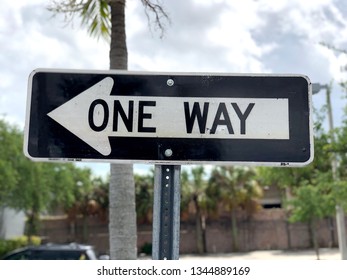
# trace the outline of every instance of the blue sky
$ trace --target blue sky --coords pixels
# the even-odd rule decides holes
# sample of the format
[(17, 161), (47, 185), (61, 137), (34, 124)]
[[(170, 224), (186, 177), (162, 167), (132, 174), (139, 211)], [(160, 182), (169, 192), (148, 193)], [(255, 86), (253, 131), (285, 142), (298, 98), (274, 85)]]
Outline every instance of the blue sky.
[[(316, 0), (312, 1), (292, 0), (247, 0), (239, 1), (213, 0), (206, 1), (190, 0), (160, 1), (170, 17), (170, 23), (166, 22), (165, 36), (160, 39), (160, 33), (156, 31), (154, 25), (149, 25), (140, 0), (128, 0), (126, 11), (127, 35), (129, 58), (129, 70), (140, 71), (248, 73), (291, 73), (307, 75), (312, 81), (324, 84), (333, 82), (333, 97), (334, 119), (336, 124), (340, 123), (343, 115), (342, 110), (346, 103), (338, 83), (347, 78), (341, 67), (347, 64), (346, 54), (333, 51), (321, 45), (322, 41), (342, 49), (347, 49), (347, 2), (342, 0)], [(2, 8), (0, 12), (0, 116), (24, 129), (25, 118), (28, 76), (35, 68), (90, 69), (103, 70), (108, 69), (108, 44), (101, 39), (90, 38), (85, 29), (81, 28), (77, 18), (68, 26), (64, 21), (64, 17), (60, 15), (54, 17), (46, 8), (50, 1), (40, 0), (2, 0)], [(89, 164), (96, 174), (107, 174), (108, 164)], [(313, 105), (319, 108), (324, 104), (325, 96), (322, 92), (313, 97)], [(146, 171), (151, 166), (135, 165), (136, 172)]]

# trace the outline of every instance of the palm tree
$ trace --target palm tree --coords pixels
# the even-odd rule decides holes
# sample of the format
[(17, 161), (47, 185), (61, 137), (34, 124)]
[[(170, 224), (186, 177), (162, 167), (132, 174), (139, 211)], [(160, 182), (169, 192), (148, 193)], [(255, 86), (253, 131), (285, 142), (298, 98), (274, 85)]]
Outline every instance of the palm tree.
[(238, 243), (237, 210), (240, 208), (244, 208), (248, 214), (252, 214), (256, 210), (257, 206), (256, 199), (261, 197), (262, 195), (261, 189), (254, 179), (255, 174), (253, 169), (246, 167), (236, 167), (224, 166), (222, 167), (216, 167), (212, 172), (209, 183), (214, 189), (218, 191), (217, 195), (218, 199), (223, 205), (227, 211), (231, 213), (232, 237), (232, 247), (233, 251), (238, 251), (239, 248)]
[[(103, 37), (110, 40), (110, 69), (117, 69), (128, 70), (127, 60), (128, 56), (127, 52), (125, 22), (125, 10), (126, 0), (62, 0), (60, 1), (54, 1), (53, 4), (49, 9), (56, 13), (64, 13), (69, 20), (76, 14), (81, 17), (83, 25), (88, 26), (88, 30), (91, 35), (98, 37)], [(137, 234), (135, 204), (135, 192), (133, 170), (133, 166), (129, 164), (111, 164), (109, 195), (109, 219), (110, 251), (111, 259), (137, 259)], [(155, 17), (155, 22), (162, 31), (163, 29), (162, 19), (168, 19), (167, 15), (160, 5), (154, 3), (150, 0), (141, 0), (148, 18), (148, 11), (153, 13)]]
[(206, 180), (204, 180), (205, 171), (203, 166), (198, 166), (191, 169), (191, 175), (184, 169), (181, 176), (182, 194), (182, 204), (187, 205), (192, 202), (194, 206), (195, 210), (196, 239), (198, 253), (202, 254), (207, 252), (206, 243), (206, 220), (207, 212), (209, 209), (209, 197), (205, 194), (208, 186)]
[(148, 223), (152, 222), (153, 212), (152, 214), (153, 209), (154, 191), (154, 169), (151, 174), (145, 175), (141, 175), (135, 174), (135, 180), (136, 202), (136, 209), (137, 219), (139, 223)]

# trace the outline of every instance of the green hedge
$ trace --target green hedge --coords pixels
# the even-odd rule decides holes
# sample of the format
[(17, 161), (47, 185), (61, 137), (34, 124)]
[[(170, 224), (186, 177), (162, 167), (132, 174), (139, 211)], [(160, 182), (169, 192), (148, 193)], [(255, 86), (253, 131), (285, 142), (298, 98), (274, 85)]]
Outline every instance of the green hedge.
[(18, 248), (27, 246), (28, 245), (40, 245), (41, 243), (41, 238), (36, 236), (31, 236), (30, 241), (29, 243), (29, 238), (26, 236), (22, 236), (20, 237), (6, 240), (0, 239), (0, 259), (6, 254)]

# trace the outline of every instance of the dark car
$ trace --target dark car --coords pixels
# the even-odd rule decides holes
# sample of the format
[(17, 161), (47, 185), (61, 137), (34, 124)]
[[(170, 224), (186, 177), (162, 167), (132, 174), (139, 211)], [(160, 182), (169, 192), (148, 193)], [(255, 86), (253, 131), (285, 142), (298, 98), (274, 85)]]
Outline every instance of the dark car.
[(52, 244), (48, 243), (48, 244), (36, 246), (29, 246), (17, 249), (9, 253), (3, 257), (3, 260), (93, 260), (97, 259), (93, 246), (74, 243), (68, 244)]

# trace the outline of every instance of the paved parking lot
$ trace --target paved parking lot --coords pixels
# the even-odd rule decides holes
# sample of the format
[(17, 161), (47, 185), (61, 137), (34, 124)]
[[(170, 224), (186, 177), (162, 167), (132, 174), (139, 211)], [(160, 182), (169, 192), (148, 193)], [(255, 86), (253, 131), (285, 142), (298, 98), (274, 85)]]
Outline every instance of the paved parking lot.
[[(256, 251), (245, 253), (214, 254), (202, 255), (180, 255), (180, 260), (205, 260), (203, 261), (212, 260), (226, 260), (230, 259), (235, 260), (317, 260), (316, 254), (314, 250), (297, 250), (293, 251), (271, 250), (267, 250), (265, 251)], [(340, 260), (341, 256), (339, 250), (335, 248), (333, 249), (323, 248), (319, 250), (320, 258), (322, 260)]]

